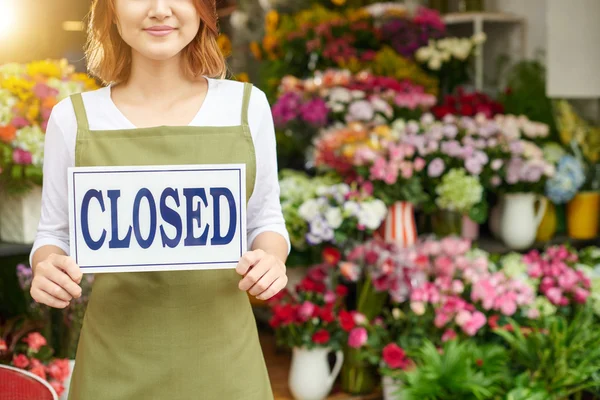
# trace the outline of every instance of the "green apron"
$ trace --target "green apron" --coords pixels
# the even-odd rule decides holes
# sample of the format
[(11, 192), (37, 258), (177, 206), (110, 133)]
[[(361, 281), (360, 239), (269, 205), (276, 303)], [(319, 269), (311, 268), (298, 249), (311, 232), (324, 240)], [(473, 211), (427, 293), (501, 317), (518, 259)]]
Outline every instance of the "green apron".
[[(83, 323), (68, 400), (269, 400), (273, 397), (254, 317), (247, 294), (238, 289), (240, 277), (233, 269), (218, 270), (97, 274)], [(71, 96), (78, 124), (75, 158), (75, 166), (99, 166), (242, 163), (246, 165), (247, 201), (253, 191), (256, 172), (254, 147), (248, 123), (248, 105), (252, 86), (245, 83), (241, 125), (224, 127), (166, 126), (133, 129), (90, 131), (81, 95)]]

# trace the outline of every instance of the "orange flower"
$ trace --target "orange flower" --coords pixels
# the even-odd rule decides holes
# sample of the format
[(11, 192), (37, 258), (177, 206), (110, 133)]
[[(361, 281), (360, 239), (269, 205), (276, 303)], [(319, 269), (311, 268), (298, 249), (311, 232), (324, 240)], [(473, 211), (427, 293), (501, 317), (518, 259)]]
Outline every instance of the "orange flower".
[(42, 102), (42, 108), (51, 109), (58, 103), (57, 99), (53, 97), (46, 97)]
[(237, 81), (242, 82), (250, 82), (248, 74), (244, 72), (243, 72), (236, 75)]
[(0, 127), (0, 140), (1, 140), (6, 143), (9, 143), (15, 139), (16, 135), (16, 129), (15, 127), (11, 125), (6, 125), (8, 126)]
[(275, 49), (277, 45), (277, 38), (271, 35), (265, 35), (263, 39), (263, 47), (267, 52), (271, 53)]
[(222, 53), (225, 57), (228, 57), (231, 53), (232, 49), (232, 45), (231, 41), (227, 35), (225, 34), (220, 34), (217, 39), (217, 43)]

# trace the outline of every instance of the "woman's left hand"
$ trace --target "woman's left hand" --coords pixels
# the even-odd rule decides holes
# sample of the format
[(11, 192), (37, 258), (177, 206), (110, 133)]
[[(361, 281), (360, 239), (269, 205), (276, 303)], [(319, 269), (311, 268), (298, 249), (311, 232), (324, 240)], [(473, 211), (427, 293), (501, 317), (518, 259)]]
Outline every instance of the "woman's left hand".
[(260, 300), (267, 300), (277, 294), (287, 285), (288, 279), (286, 275), (286, 265), (277, 257), (267, 253), (260, 249), (246, 252), (241, 258), (236, 268), (236, 272), (244, 277), (239, 284), (239, 290), (246, 291)]

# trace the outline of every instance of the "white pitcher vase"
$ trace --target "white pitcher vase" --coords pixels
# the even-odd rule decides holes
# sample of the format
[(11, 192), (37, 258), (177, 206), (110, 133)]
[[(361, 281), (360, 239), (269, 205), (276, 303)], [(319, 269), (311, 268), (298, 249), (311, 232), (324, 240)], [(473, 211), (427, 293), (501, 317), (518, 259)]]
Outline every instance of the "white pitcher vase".
[[(529, 248), (535, 241), (537, 231), (545, 212), (547, 205), (547, 199), (542, 196), (530, 193), (505, 194), (503, 202), (500, 234), (503, 241), (508, 247), (514, 250), (523, 250)], [(541, 202), (536, 213), (535, 206), (536, 201)]]
[(336, 351), (336, 361), (332, 370), (330, 371), (328, 360), (328, 354), (332, 351), (327, 348), (318, 348), (309, 350), (304, 348), (294, 348), (293, 352), (290, 372), (288, 384), (293, 397), (297, 400), (322, 400), (326, 398), (330, 392), (334, 382), (340, 372), (344, 359), (342, 351)]

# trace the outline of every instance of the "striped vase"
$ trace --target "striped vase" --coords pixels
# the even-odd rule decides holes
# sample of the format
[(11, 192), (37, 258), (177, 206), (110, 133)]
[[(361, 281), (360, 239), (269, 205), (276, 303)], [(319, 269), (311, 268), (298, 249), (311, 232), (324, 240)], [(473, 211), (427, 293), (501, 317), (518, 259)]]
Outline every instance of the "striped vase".
[(413, 203), (403, 201), (399, 201), (390, 206), (388, 212), (386, 219), (382, 225), (381, 233), (385, 240), (391, 242), (395, 242), (402, 247), (408, 247), (416, 243), (417, 237), (416, 221), (415, 220)]

